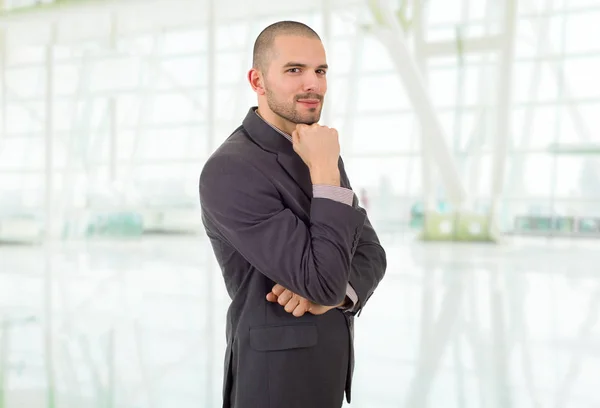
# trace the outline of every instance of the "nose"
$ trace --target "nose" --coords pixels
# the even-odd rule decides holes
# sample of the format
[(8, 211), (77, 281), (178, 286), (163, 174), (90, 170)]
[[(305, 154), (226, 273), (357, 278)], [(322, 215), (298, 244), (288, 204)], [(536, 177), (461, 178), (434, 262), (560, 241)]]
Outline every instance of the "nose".
[(316, 72), (315, 72), (311, 70), (307, 70), (305, 75), (304, 82), (304, 92), (317, 92), (319, 91), (321, 86), (320, 84), (320, 80)]

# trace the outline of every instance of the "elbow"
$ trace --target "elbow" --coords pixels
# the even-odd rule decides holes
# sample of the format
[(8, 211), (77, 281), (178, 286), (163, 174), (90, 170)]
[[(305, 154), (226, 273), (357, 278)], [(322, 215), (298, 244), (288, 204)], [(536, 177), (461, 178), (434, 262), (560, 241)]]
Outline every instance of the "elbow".
[(305, 264), (303, 270), (303, 287), (307, 296), (304, 296), (316, 304), (324, 306), (336, 306), (342, 304), (345, 300), (349, 279), (351, 264), (351, 258), (350, 254), (341, 252), (338, 256), (334, 256), (329, 253), (323, 253), (322, 256), (312, 258), (310, 263)]
[(385, 250), (381, 247), (380, 248), (380, 272), (381, 276), (380, 277), (380, 281), (384, 276), (387, 269), (387, 258)]
[(348, 278), (331, 280), (325, 280), (321, 275), (317, 275), (319, 283), (317, 289), (312, 291), (310, 299), (315, 303), (324, 306), (337, 306), (345, 301), (348, 282)]
[(344, 291), (342, 292), (337, 293), (327, 297), (324, 297), (323, 300), (320, 304), (324, 306), (328, 306), (333, 307), (343, 304), (344, 301), (346, 296), (346, 290), (344, 286)]

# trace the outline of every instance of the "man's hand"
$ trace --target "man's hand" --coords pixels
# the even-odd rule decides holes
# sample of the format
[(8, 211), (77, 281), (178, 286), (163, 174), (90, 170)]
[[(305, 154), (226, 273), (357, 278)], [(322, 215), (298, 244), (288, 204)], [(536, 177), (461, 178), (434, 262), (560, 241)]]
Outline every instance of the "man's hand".
[(296, 317), (302, 317), (306, 312), (316, 315), (321, 315), (332, 309), (342, 306), (346, 302), (343, 302), (335, 306), (325, 306), (316, 304), (292, 292), (277, 283), (273, 288), (271, 292), (267, 294), (266, 299), (271, 302), (276, 302), (283, 306), (287, 313), (291, 313)]
[(340, 186), (340, 176), (338, 167), (338, 163), (340, 152), (338, 133), (336, 129), (331, 128), (319, 125), (316, 123), (311, 125), (298, 124), (292, 134), (293, 143), (293, 147), (295, 151), (309, 168), (311, 177), (313, 184), (323, 184)]

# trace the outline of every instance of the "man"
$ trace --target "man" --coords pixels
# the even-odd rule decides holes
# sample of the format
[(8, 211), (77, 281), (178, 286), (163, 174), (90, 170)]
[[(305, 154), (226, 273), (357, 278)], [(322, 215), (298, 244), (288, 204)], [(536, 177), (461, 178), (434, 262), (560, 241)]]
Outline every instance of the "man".
[(247, 77), (258, 98), (258, 107), (252, 107), (243, 122), (212, 155), (203, 168), (200, 178), (200, 198), (203, 222), (232, 301), (227, 314), (225, 372), (223, 391), (223, 408), (339, 408), (343, 405), (344, 390), (349, 403), (353, 365), (353, 318), (360, 312), (385, 274), (386, 255), (363, 209), (358, 205), (339, 155), (340, 149), (336, 130), (318, 124), (327, 87), (325, 51), (318, 35), (306, 25), (297, 22), (283, 21), (267, 27), (255, 41), (252, 67)]

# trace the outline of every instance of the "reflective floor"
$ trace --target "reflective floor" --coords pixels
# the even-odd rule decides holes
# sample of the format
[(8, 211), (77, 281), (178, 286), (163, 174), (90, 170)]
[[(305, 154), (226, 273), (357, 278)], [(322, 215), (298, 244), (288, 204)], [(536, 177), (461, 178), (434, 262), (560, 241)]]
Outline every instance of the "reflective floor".
[[(353, 408), (465, 408), (558, 407), (580, 408), (599, 407), (600, 349), (600, 242), (579, 240), (512, 239), (501, 245), (473, 244), (422, 244), (400, 233), (381, 237), (388, 254), (388, 274), (356, 323), (357, 360)], [(8, 408), (46, 408), (53, 399), (56, 407), (189, 408), (219, 407), (224, 345), (224, 317), (228, 299), (208, 245), (202, 236), (157, 236), (134, 240), (69, 243), (48, 247), (0, 246), (0, 317), (2, 324), (0, 347), (0, 388), (4, 383), (1, 406)], [(46, 393), (47, 383), (53, 384), (54, 393)]]

